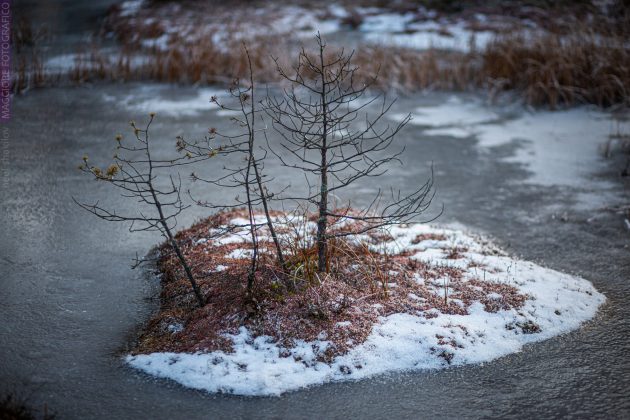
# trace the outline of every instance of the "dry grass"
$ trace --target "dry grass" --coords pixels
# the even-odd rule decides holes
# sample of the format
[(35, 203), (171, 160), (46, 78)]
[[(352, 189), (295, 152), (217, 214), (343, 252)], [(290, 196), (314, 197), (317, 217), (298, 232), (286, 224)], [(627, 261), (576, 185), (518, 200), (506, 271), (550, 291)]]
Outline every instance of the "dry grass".
[[(171, 43), (168, 51), (157, 49), (141, 50), (128, 46), (113, 60), (96, 48), (78, 55), (67, 77), (72, 83), (85, 83), (105, 80), (130, 82), (135, 81), (150, 81), (187, 84), (229, 84), (233, 79), (247, 76), (247, 66), (240, 42), (234, 41), (228, 46), (218, 45), (208, 39), (192, 45), (185, 43), (181, 44), (175, 39)], [(426, 89), (469, 90), (483, 86), (484, 76), (479, 73), (480, 61), (477, 55), (432, 50), (419, 52), (400, 48), (366, 47), (356, 52), (354, 62), (361, 68), (357, 75), (366, 81), (371, 81), (375, 74), (379, 75), (373, 87), (388, 90), (392, 89), (401, 92), (412, 92)], [(291, 67), (299, 49), (280, 37), (270, 36), (264, 40), (260, 38), (248, 45), (252, 59), (253, 69), (259, 83), (278, 83), (283, 82), (276, 69), (275, 57), (284, 68)], [(15, 89), (20, 92), (25, 86), (36, 87), (59, 82), (59, 75), (47, 75), (39, 65), (36, 82), (20, 76)]]
[[(547, 33), (526, 40), (522, 35), (500, 35), (484, 51), (465, 53), (432, 50), (422, 51), (383, 47), (363, 47), (356, 52), (355, 63), (361, 67), (361, 75), (367, 80), (378, 72), (376, 87), (404, 92), (412, 92), (427, 89), (441, 89), (463, 91), (475, 89), (487, 89), (492, 96), (507, 89), (521, 93), (528, 104), (557, 106), (592, 103), (602, 106), (627, 104), (630, 90), (630, 51), (625, 34), (613, 33), (601, 34), (583, 28), (570, 35)], [(108, 80), (141, 81), (148, 80), (173, 83), (201, 84), (224, 83), (246, 75), (246, 64), (239, 43), (235, 41), (227, 45), (216, 45), (210, 38), (191, 44), (175, 38), (171, 42), (168, 52), (158, 49), (138, 51), (128, 46), (117, 62), (109, 63), (96, 52), (90, 53), (89, 58), (78, 61), (70, 77), (75, 81)], [(290, 65), (297, 52), (296, 46), (279, 37), (269, 36), (250, 45), (255, 73), (259, 82), (280, 82), (272, 56), (280, 57), (283, 65)], [(142, 57), (142, 64), (133, 64), (137, 57)]]
[[(621, 176), (625, 177), (630, 176), (630, 134), (626, 131), (625, 127), (630, 117), (626, 110), (622, 110), (622, 113), (616, 115), (616, 129), (611, 132), (607, 141), (604, 145), (602, 150), (604, 157), (611, 158), (614, 154), (618, 153), (626, 156), (625, 166), (621, 171)], [(630, 218), (630, 212), (625, 211), (626, 218)]]
[(603, 107), (618, 104), (628, 104), (630, 89), (630, 49), (626, 35), (619, 33), (596, 33), (584, 27), (572, 34), (560, 37), (552, 34), (539, 35), (532, 39), (523, 39), (523, 36), (504, 36), (491, 43), (483, 53), (483, 66), (482, 73), (498, 89), (514, 89), (523, 93), (528, 103), (535, 105), (548, 104), (553, 107), (581, 103), (593, 103)]
[[(408, 49), (362, 45), (356, 52), (355, 63), (361, 67), (361, 75), (367, 80), (378, 71), (379, 77), (375, 87), (403, 92), (412, 92), (427, 89), (440, 89), (460, 91), (486, 89), (491, 96), (507, 90), (520, 92), (528, 104), (556, 106), (592, 103), (602, 106), (621, 104), (627, 105), (630, 91), (630, 14), (624, 10), (612, 16), (598, 15), (585, 3), (578, 8), (557, 7), (552, 9), (535, 3), (508, 7), (500, 4), (485, 5), (470, 2), (460, 16), (464, 18), (477, 12), (504, 13), (505, 21), (519, 27), (524, 18), (534, 21), (540, 30), (526, 35), (501, 31), (485, 50), (465, 53), (439, 50), (418, 51)], [(175, 13), (169, 7), (157, 5), (154, 9), (142, 10), (143, 15), (136, 19), (120, 15), (120, 9), (113, 8), (103, 28), (103, 33), (113, 32), (122, 46), (120, 54), (113, 58), (95, 47), (83, 52), (67, 76), (70, 81), (80, 83), (102, 80), (125, 81), (150, 81), (191, 84), (226, 84), (247, 74), (245, 58), (237, 34), (248, 28), (258, 30), (257, 35), (247, 39), (255, 73), (259, 82), (280, 82), (272, 56), (278, 57), (285, 68), (293, 63), (300, 43), (290, 36), (259, 31), (281, 12), (277, 5), (268, 7), (261, 16), (251, 5), (240, 5), (238, 14), (230, 7), (212, 5), (213, 22), (226, 20), (221, 33), (213, 33), (207, 22), (207, 3), (189, 4), (187, 11)], [(45, 72), (40, 58), (34, 55), (18, 57), (15, 91), (59, 82), (59, 77)], [(167, 47), (148, 47), (143, 41), (157, 40), (167, 32), (168, 25), (181, 25), (182, 31), (171, 33)], [(28, 26), (23, 25), (20, 38), (32, 43), (35, 38)], [(362, 16), (350, 14), (348, 25), (357, 25)], [(418, 7), (402, 3), (401, 8)]]
[[(179, 264), (166, 247), (162, 248), (159, 270), (162, 274), (161, 310), (149, 322), (134, 352), (141, 353), (164, 351), (188, 352), (221, 350), (230, 352), (231, 342), (224, 333), (236, 333), (241, 326), (246, 326), (254, 336), (269, 335), (287, 349), (297, 340), (313, 341), (324, 336), (334, 344), (322, 358), (330, 359), (365, 341), (379, 317), (396, 313), (425, 314), (430, 317), (434, 308), (443, 313), (466, 314), (468, 305), (479, 300), (489, 312), (521, 307), (526, 299), (514, 286), (485, 281), (481, 279), (463, 280), (463, 269), (429, 265), (411, 258), (408, 253), (387, 254), (373, 251), (368, 244), (338, 238), (330, 243), (330, 273), (316, 274), (316, 247), (301, 237), (286, 235), (289, 231), (300, 231), (300, 226), (293, 226), (284, 232), (284, 245), (287, 256), (288, 273), (277, 268), (271, 242), (261, 242), (262, 252), (252, 300), (246, 299), (247, 259), (229, 258), (230, 252), (248, 247), (242, 243), (222, 244), (212, 240), (202, 243), (197, 240), (207, 237), (209, 230), (224, 225), (230, 220), (244, 215), (243, 210), (216, 214), (180, 233), (177, 237), (207, 299), (207, 306), (195, 309), (194, 300)], [(388, 237), (376, 232), (369, 237), (369, 242), (380, 243)], [(184, 329), (174, 333), (168, 327), (180, 323)], [(504, 297), (499, 300), (488, 297), (492, 293), (499, 293)], [(451, 258), (459, 258), (459, 249), (452, 252)], [(217, 271), (217, 266), (223, 266), (225, 270)], [(336, 229), (348, 228), (337, 225)], [(446, 277), (448, 285), (442, 283)]]
[[(68, 76), (72, 82), (83, 83), (104, 80), (129, 82), (134, 81), (153, 81), (171, 83), (196, 84), (227, 84), (235, 78), (241, 78), (247, 75), (247, 64), (239, 42), (234, 42), (228, 46), (218, 46), (210, 40), (201, 41), (192, 45), (181, 43), (175, 37), (168, 51), (155, 48), (148, 50), (139, 49), (132, 46), (125, 46), (120, 53), (112, 59), (97, 48), (78, 54), (73, 67)], [(249, 46), (253, 67), (260, 82), (272, 82), (280, 79), (276, 74), (271, 50), (259, 41)]]
[(12, 87), (13, 91), (18, 93), (33, 88), (41, 87), (55, 83), (59, 79), (51, 75), (47, 75), (44, 68), (43, 56), (40, 50), (40, 44), (45, 41), (48, 35), (44, 28), (35, 29), (27, 16), (16, 16), (15, 23), (11, 29), (12, 46), (15, 52), (14, 58)]
[(400, 48), (376, 47), (367, 47), (357, 52), (355, 63), (360, 66), (362, 75), (367, 78), (379, 73), (375, 86), (385, 89), (394, 89), (400, 92), (412, 92), (427, 89), (439, 89), (464, 91), (480, 87), (483, 83), (483, 75), (479, 74), (480, 61), (478, 55), (474, 53), (467, 54), (456, 52), (440, 51), (436, 50), (418, 51)]

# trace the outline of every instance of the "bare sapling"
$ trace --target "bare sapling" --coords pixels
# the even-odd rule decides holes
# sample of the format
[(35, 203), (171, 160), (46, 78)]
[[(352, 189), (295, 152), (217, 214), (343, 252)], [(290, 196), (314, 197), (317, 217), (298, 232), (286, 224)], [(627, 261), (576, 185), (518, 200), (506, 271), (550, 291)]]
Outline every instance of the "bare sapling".
[[(260, 227), (266, 226), (274, 243), (278, 265), (284, 271), (285, 261), (280, 241), (275, 229), (269, 203), (272, 196), (268, 191), (266, 184), (268, 182), (263, 173), (266, 151), (262, 150), (262, 155), (257, 156), (261, 149), (257, 147), (256, 141), (257, 135), (265, 128), (257, 129), (256, 121), (260, 114), (255, 97), (255, 85), (251, 60), (248, 48), (244, 45), (249, 72), (249, 83), (244, 85), (241, 80), (235, 79), (229, 89), (229, 96), (236, 103), (230, 107), (215, 97), (210, 100), (222, 109), (237, 114), (231, 118), (240, 129), (236, 134), (220, 132), (214, 128), (209, 129), (209, 134), (203, 141), (186, 141), (182, 138), (178, 138), (178, 149), (196, 159), (215, 153), (225, 156), (235, 154), (243, 156), (242, 165), (223, 167), (224, 173), (217, 178), (207, 179), (199, 176), (193, 172), (191, 176), (192, 180), (206, 182), (222, 188), (242, 190), (246, 194), (244, 199), (236, 195), (234, 204), (217, 206), (196, 200), (200, 205), (215, 209), (246, 207), (249, 220), (248, 228), (252, 244), (252, 252), (248, 274), (247, 286), (248, 294), (252, 293), (259, 255), (258, 236), (257, 232)], [(260, 205), (264, 213), (264, 222), (257, 222), (256, 210)], [(213, 146), (218, 140), (225, 142), (219, 146)]]
[[(172, 172), (173, 168), (191, 163), (190, 157), (177, 157), (173, 159), (158, 159), (152, 156), (151, 141), (149, 130), (156, 114), (151, 114), (149, 121), (144, 129), (139, 129), (132, 120), (131, 124), (135, 138), (130, 142), (125, 141), (122, 135), (116, 135), (116, 153), (113, 157), (113, 163), (104, 170), (91, 164), (87, 156), (83, 156), (83, 163), (79, 166), (80, 170), (94, 177), (95, 180), (109, 183), (119, 190), (122, 196), (140, 203), (129, 213), (123, 213), (104, 207), (97, 202), (93, 204), (82, 203), (73, 198), (78, 205), (103, 220), (128, 223), (130, 232), (156, 231), (161, 233), (176, 256), (188, 279), (197, 303), (201, 308), (205, 303), (205, 299), (196, 281), (191, 268), (173, 234), (173, 230), (177, 223), (177, 218), (189, 205), (184, 204), (181, 197), (181, 178), (172, 174), (165, 175), (161, 172)], [(167, 187), (162, 186), (159, 180), (167, 178)]]
[[(330, 272), (328, 241), (335, 237), (356, 235), (395, 224), (407, 223), (428, 209), (434, 196), (432, 175), (413, 192), (406, 195), (392, 189), (387, 198), (380, 190), (365, 209), (360, 211), (351, 209), (349, 204), (341, 209), (332, 208), (329, 197), (366, 178), (378, 177), (387, 171), (387, 165), (398, 162), (403, 149), (393, 152), (389, 150), (395, 137), (410, 120), (409, 114), (392, 127), (383, 120), (394, 102), (387, 102), (383, 95), (381, 108), (371, 114), (366, 109), (380, 97), (363, 98), (376, 80), (376, 75), (367, 82), (359, 82), (358, 67), (352, 64), (353, 53), (347, 54), (342, 50), (328, 54), (325, 42), (317, 35), (317, 50), (313, 55), (302, 48), (295, 67), (289, 72), (276, 62), (279, 74), (288, 85), (280, 96), (267, 96), (264, 109), (281, 139), (280, 147), (268, 147), (284, 166), (303, 171), (309, 185), (309, 192), (302, 196), (284, 198), (309, 203), (317, 208), (317, 226), (316, 239), (319, 273)], [(330, 230), (331, 220), (354, 220), (352, 229), (334, 232)], [(312, 189), (309, 180), (317, 180), (318, 188)]]

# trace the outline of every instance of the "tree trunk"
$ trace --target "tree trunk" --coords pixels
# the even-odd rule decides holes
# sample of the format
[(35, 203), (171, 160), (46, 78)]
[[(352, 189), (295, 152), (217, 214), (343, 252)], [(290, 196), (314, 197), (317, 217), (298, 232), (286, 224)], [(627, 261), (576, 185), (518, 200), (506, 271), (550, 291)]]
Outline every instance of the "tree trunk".
[[(199, 307), (203, 307), (205, 305), (205, 301), (191, 270), (176, 241), (167, 223), (162, 210), (162, 206), (159, 201), (151, 182), (147, 182), (161, 220), (159, 222), (164, 230), (163, 233), (165, 233), (171, 246), (175, 252), (180, 262), (183, 267), (196, 297)], [(152, 173), (150, 171), (149, 180)]]
[(255, 278), (255, 274), (257, 269), (258, 247), (256, 229), (250, 190), (250, 173), (253, 157), (253, 131), (250, 132), (249, 149), (249, 156), (247, 169), (245, 177), (245, 185), (250, 227), (250, 234), (251, 236), (253, 249), (252, 254), (250, 268), (248, 272), (247, 285), (247, 295), (251, 298)]
[(198, 303), (199, 307), (203, 307), (205, 305), (205, 301), (201, 292), (195, 280), (191, 270), (186, 261), (176, 241), (171, 234), (169, 229), (167, 227), (167, 232), (169, 239), (170, 244), (177, 256), (180, 261), (181, 265), (183, 266), (189, 281), (192, 287)]
[(260, 193), (262, 203), (265, 214), (267, 225), (270, 231), (276, 250), (278, 262), (282, 270), (286, 271), (286, 266), (279, 240), (272, 222), (267, 202), (267, 198), (266, 193), (263, 187), (262, 181), (258, 171), (257, 165), (255, 157), (253, 163), (258, 186)]
[(320, 58), (322, 85), (321, 92), (322, 114), (322, 142), (321, 146), (320, 185), (319, 216), (317, 226), (318, 269), (318, 272), (328, 272), (327, 255), (327, 239), (326, 235), (327, 225), (327, 209), (328, 187), (327, 174), (328, 170), (327, 153), (327, 148), (328, 112), (326, 100), (326, 68), (324, 64), (324, 47), (320, 41)]
[(318, 272), (327, 272), (327, 240), (326, 236), (327, 222), (327, 197), (328, 193), (327, 188), (327, 168), (325, 167), (326, 157), (326, 153), (325, 149), (322, 149), (322, 162), (321, 187), (319, 205), (319, 216), (317, 226), (317, 236), (318, 258)]
[(249, 152), (251, 161), (259, 190), (261, 201), (263, 206), (268, 227), (276, 248), (278, 262), (282, 269), (282, 270), (286, 270), (285, 262), (279, 241), (270, 216), (267, 200), (267, 196), (263, 186), (261, 174), (259, 173), (258, 166), (254, 153), (254, 140), (255, 110), (255, 99), (253, 72), (251, 60), (248, 49), (243, 43), (248, 61), (249, 72), (250, 76), (251, 96), (251, 126), (249, 127), (250, 135)]

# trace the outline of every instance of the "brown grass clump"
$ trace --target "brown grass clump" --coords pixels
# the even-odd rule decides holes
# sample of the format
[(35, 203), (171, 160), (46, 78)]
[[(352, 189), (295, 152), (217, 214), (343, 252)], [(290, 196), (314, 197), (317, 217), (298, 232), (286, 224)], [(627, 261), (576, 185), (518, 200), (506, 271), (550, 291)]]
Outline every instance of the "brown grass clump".
[(484, 77), (478, 70), (480, 66), (480, 61), (477, 54), (434, 50), (419, 51), (401, 48), (374, 46), (360, 49), (357, 53), (355, 63), (360, 67), (362, 75), (367, 78), (378, 75), (375, 86), (385, 89), (394, 89), (400, 91), (412, 92), (425, 89), (438, 89), (464, 91), (477, 88), (483, 85)]
[(627, 44), (628, 37), (618, 32), (595, 32), (586, 28), (579, 28), (572, 34), (561, 36), (547, 33), (525, 40), (523, 35), (506, 36), (501, 37), (492, 42), (483, 53), (483, 73), (498, 89), (514, 89), (523, 92), (528, 103), (536, 105), (547, 104), (553, 107), (578, 103), (592, 103), (603, 106), (628, 102), (630, 90), (630, 49)]
[[(330, 340), (332, 344), (321, 359), (328, 360), (365, 341), (379, 317), (400, 313), (435, 316), (435, 311), (451, 314), (466, 314), (469, 305), (478, 300), (491, 312), (503, 309), (520, 308), (527, 298), (513, 286), (474, 279), (464, 279), (464, 269), (432, 265), (410, 258), (410, 252), (391, 254), (375, 252), (369, 243), (388, 241), (392, 238), (375, 232), (364, 241), (337, 239), (330, 242), (330, 273), (315, 273), (316, 261), (315, 244), (287, 233), (282, 235), (287, 257), (287, 273), (280, 270), (276, 264), (271, 242), (260, 241), (261, 256), (252, 299), (246, 299), (248, 259), (229, 254), (234, 251), (251, 249), (251, 243), (205, 239), (235, 217), (242, 217), (246, 214), (241, 210), (220, 213), (198, 223), (176, 236), (207, 300), (206, 307), (197, 308), (183, 273), (173, 254), (164, 245), (158, 265), (162, 285), (160, 310), (148, 323), (138, 342), (135, 354), (161, 351), (189, 352), (222, 350), (230, 352), (232, 342), (224, 334), (237, 333), (240, 326), (246, 326), (253, 336), (268, 335), (285, 348), (291, 348), (297, 340), (312, 341), (318, 339)], [(348, 227), (331, 219), (332, 226), (341, 229)], [(500, 293), (501, 299), (489, 298), (491, 293)], [(295, 231), (293, 226), (284, 232)], [(466, 252), (460, 248), (453, 252)]]
[(43, 56), (39, 45), (49, 36), (45, 28), (35, 28), (30, 20), (27, 16), (22, 16), (16, 15), (15, 22), (11, 29), (11, 41), (15, 53), (12, 74), (12, 90), (15, 92), (21, 92), (31, 88), (37, 88), (54, 82), (59, 79), (53, 75), (47, 75), (44, 68)]

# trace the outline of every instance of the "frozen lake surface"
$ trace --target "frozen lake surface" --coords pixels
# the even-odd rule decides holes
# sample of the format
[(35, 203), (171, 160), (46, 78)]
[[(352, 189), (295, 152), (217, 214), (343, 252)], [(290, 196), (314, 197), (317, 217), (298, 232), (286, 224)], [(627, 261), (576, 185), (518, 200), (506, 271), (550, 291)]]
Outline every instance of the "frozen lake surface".
[[(121, 357), (139, 322), (154, 308), (154, 288), (141, 271), (130, 270), (130, 259), (147, 251), (160, 239), (155, 235), (129, 235), (125, 227), (98, 221), (72, 204), (71, 197), (103, 198), (109, 189), (85, 178), (76, 169), (84, 152), (105, 159), (113, 152), (115, 133), (128, 131), (128, 120), (141, 121), (155, 106), (159, 115), (153, 131), (161, 153), (173, 152), (175, 135), (200, 136), (211, 126), (226, 127), (230, 117), (205, 108), (203, 97), (218, 90), (137, 84), (37, 90), (14, 100), (14, 117), (10, 125), (8, 182), (2, 186), (0, 208), (0, 321), (0, 377), (2, 386), (31, 395), (33, 405), (47, 404), (63, 418), (279, 417), (283, 418), (346, 417), (349, 412), (359, 417), (495, 417), (622, 416), (629, 413), (630, 365), (626, 352), (630, 326), (630, 283), (629, 236), (621, 216), (603, 209), (627, 202), (627, 187), (617, 175), (623, 163), (603, 160), (597, 150), (614, 127), (608, 115), (590, 108), (534, 113), (515, 105), (488, 107), (475, 95), (430, 94), (401, 98), (391, 114), (412, 113), (415, 121), (400, 134), (397, 143), (405, 146), (404, 167), (392, 170), (380, 182), (410, 190), (425, 179), (433, 162), (438, 192), (436, 203), (446, 206), (440, 224), (462, 227), (493, 237), (499, 246), (518, 257), (589, 280), (608, 300), (594, 320), (577, 331), (539, 343), (487, 364), (427, 372), (390, 374), (362, 381), (330, 384), (271, 398), (248, 398), (205, 394), (139, 373), (126, 366)], [(350, 196), (359, 206), (378, 185), (362, 184)], [(206, 213), (194, 207), (181, 222), (184, 227)], [(291, 175), (269, 164), (268, 171), (280, 181), (290, 179)], [(131, 205), (111, 195), (113, 205)], [(199, 191), (211, 197), (214, 191)]]

